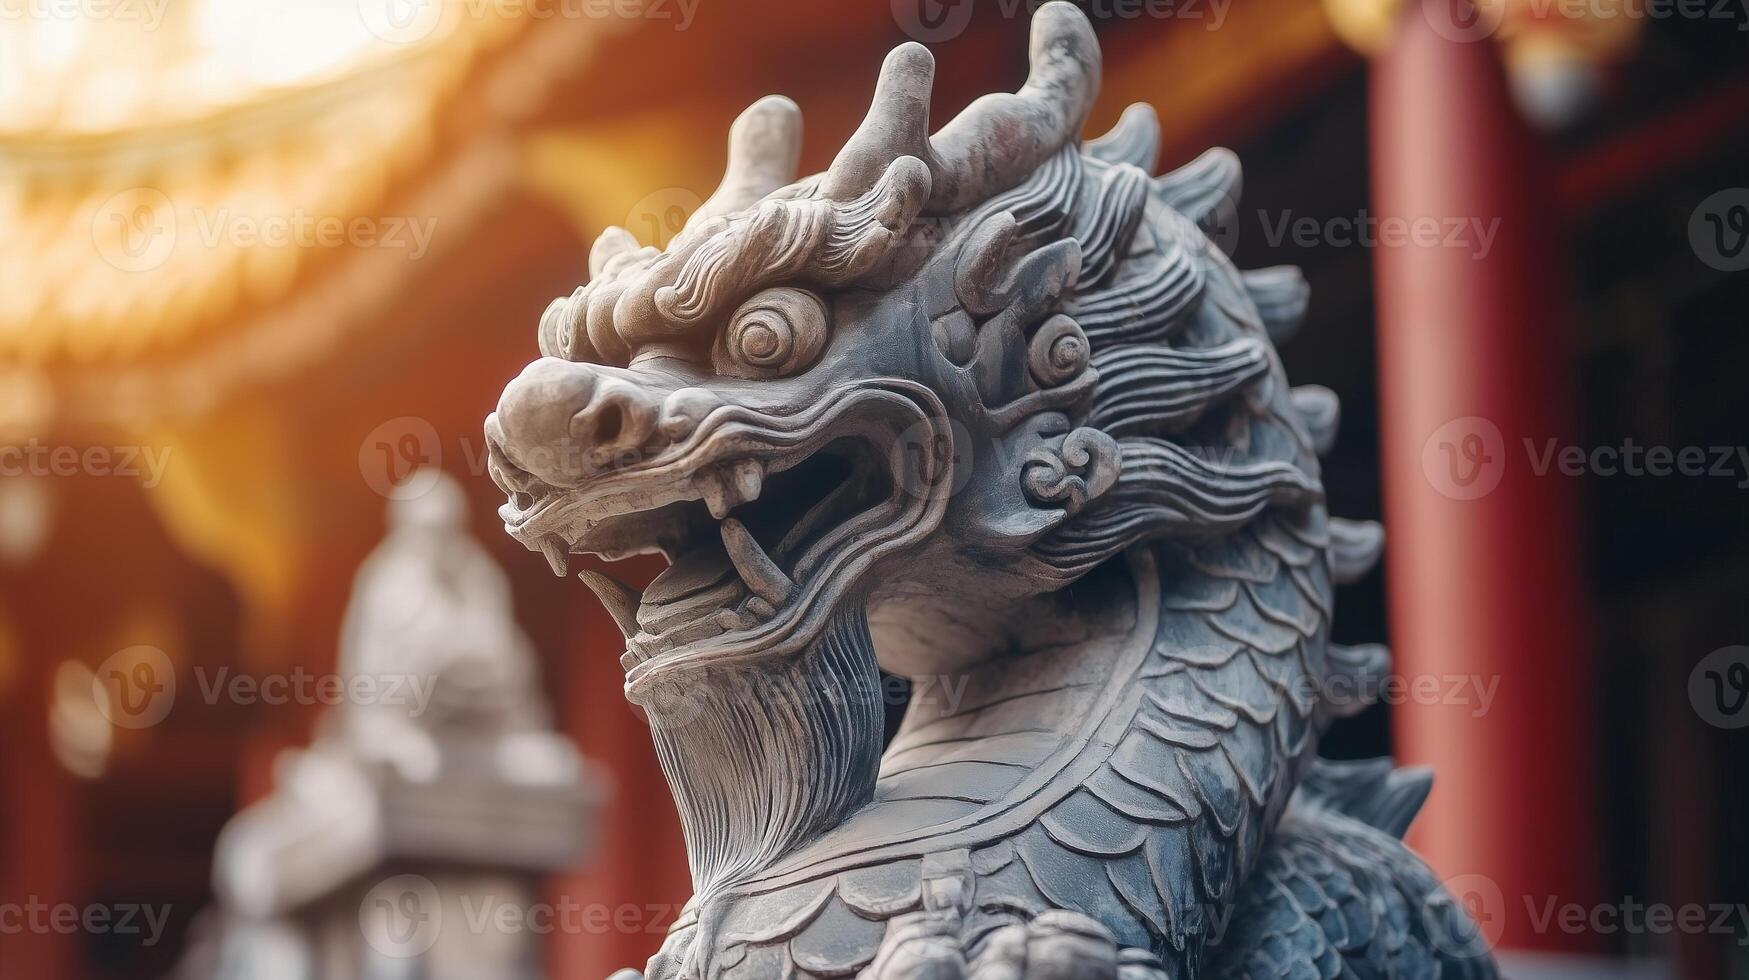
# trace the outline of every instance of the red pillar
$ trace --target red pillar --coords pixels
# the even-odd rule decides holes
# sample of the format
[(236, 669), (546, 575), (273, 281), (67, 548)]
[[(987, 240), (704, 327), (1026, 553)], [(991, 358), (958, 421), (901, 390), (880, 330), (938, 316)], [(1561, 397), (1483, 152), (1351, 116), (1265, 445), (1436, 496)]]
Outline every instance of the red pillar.
[[(1597, 938), (1532, 925), (1549, 903), (1592, 905), (1602, 896), (1594, 768), (1594, 690), (1582, 589), (1574, 480), (1552, 469), (1539, 476), (1535, 464), (1550, 442), (1572, 446), (1565, 285), (1554, 202), (1539, 180), (1538, 149), (1516, 116), (1493, 40), (1453, 40), (1455, 30), (1436, 31), (1427, 3), (1407, 0), (1394, 40), (1374, 65), (1371, 82), (1373, 195), (1382, 238), (1376, 253), (1383, 470), (1392, 640), (1400, 671), (1409, 677), (1471, 677), (1499, 685), (1485, 712), (1473, 683), (1461, 703), (1407, 703), (1396, 708), (1396, 744), (1401, 761), (1435, 767), (1435, 790), (1411, 840), (1482, 917), (1483, 930), (1501, 949), (1586, 950)], [(1437, 221), (1437, 240), (1392, 245), (1388, 222)], [(1455, 222), (1470, 222), (1459, 245), (1444, 240)]]
[(42, 647), (26, 648), (24, 667), (11, 697), (0, 702), (0, 805), (0, 901), (14, 907), (0, 939), (0, 977), (76, 978), (83, 976), (78, 935), (53, 921), (53, 907), (69, 904), (81, 908), (84, 899), (78, 886), (77, 788), (72, 777), (57, 763), (50, 750), (48, 713), (53, 677)]

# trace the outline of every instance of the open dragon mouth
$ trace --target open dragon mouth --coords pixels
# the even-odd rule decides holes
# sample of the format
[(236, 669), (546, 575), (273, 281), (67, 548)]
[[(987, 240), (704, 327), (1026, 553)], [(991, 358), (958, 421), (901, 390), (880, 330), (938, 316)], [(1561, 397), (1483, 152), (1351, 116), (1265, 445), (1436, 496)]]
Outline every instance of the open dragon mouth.
[(906, 451), (908, 447), (932, 447), (943, 416), (934, 395), (917, 385), (859, 387), (791, 416), (773, 419), (732, 405), (714, 412), (685, 443), (645, 464), (592, 479), (582, 489), (514, 493), (500, 512), (508, 531), (532, 550), (544, 552), (558, 574), (566, 572), (569, 553), (593, 553), (611, 560), (658, 551), (671, 563), (641, 594), (606, 576), (584, 571), (579, 576), (597, 592), (627, 637), (628, 688), (674, 664), (749, 660), (803, 650), (871, 564), (932, 532), (946, 501), (918, 488), (940, 485), (935, 453)]

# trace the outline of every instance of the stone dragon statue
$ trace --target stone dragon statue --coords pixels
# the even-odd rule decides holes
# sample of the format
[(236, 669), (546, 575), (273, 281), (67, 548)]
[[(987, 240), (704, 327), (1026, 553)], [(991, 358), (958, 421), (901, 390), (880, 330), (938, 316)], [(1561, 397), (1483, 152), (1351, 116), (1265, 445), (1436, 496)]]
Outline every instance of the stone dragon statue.
[[(1132, 106), (1110, 134), (1083, 143), (1079, 134), (1097, 90), (1101, 54), (1084, 14), (1056, 1), (1033, 15), (1030, 77), (1017, 93), (985, 96), (931, 136), (932, 55), (909, 43), (887, 57), (867, 118), (825, 172), (798, 180), (799, 111), (779, 96), (757, 101), (732, 127), (725, 180), (664, 251), (610, 227), (590, 251), (591, 282), (550, 305), (539, 326), (540, 357), (508, 385), (486, 425), (491, 476), (507, 494), (506, 529), (564, 575), (570, 554), (664, 553), (671, 564), (642, 594), (602, 573), (581, 572), (626, 635), (626, 696), (644, 710), (682, 819), (696, 894), (644, 971), (649, 978), (1071, 978), (1494, 977), (1496, 968), (1464, 910), (1398, 840), (1429, 789), (1427, 774), (1315, 758), (1318, 735), (1389, 667), (1383, 649), (1329, 643), (1333, 588), (1370, 568), (1383, 542), (1379, 527), (1327, 516), (1316, 457), (1332, 440), (1338, 406), (1325, 388), (1290, 389), (1271, 342), (1303, 315), (1308, 290), (1296, 269), (1238, 272), (1199, 226), (1238, 191), (1239, 165), (1225, 149), (1152, 179), (1159, 125), (1148, 106)], [(904, 720), (883, 750), (883, 670), (916, 684)]]

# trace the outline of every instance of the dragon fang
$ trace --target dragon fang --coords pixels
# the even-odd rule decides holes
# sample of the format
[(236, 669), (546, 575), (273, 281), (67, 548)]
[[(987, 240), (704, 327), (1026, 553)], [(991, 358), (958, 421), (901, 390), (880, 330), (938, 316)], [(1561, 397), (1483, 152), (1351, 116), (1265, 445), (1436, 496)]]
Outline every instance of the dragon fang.
[[(1494, 977), (1485, 945), (1458, 905), (1398, 839), (1429, 789), (1427, 774), (1315, 758), (1318, 733), (1360, 704), (1319, 698), (1321, 690), (1376, 690), (1385, 651), (1329, 644), (1333, 588), (1366, 572), (1383, 546), (1378, 527), (1327, 516), (1316, 457), (1333, 439), (1338, 405), (1325, 388), (1289, 389), (1272, 343), (1301, 319), (1308, 293), (1297, 269), (1238, 272), (1200, 226), (1238, 194), (1239, 164), (1222, 149), (1155, 179), (1158, 125), (1149, 107), (1132, 106), (1110, 134), (1082, 143), (1079, 133), (1098, 90), (1100, 51), (1082, 12), (1055, 1), (1033, 15), (1030, 77), (1017, 93), (985, 96), (931, 135), (932, 55), (911, 43), (887, 57), (868, 116), (825, 172), (796, 180), (800, 115), (788, 99), (761, 99), (733, 124), (723, 184), (663, 251), (609, 228), (592, 247), (589, 283), (551, 305), (539, 324), (540, 357), (508, 386), (486, 426), (491, 476), (509, 497), (501, 512), (509, 532), (565, 574), (570, 554), (664, 553), (672, 564), (642, 594), (603, 574), (582, 573), (626, 635), (626, 695), (644, 708), (683, 822), (696, 893), (644, 973), (653, 978), (933, 978)], [(918, 698), (883, 751), (882, 674), (951, 679), (955, 698)]]

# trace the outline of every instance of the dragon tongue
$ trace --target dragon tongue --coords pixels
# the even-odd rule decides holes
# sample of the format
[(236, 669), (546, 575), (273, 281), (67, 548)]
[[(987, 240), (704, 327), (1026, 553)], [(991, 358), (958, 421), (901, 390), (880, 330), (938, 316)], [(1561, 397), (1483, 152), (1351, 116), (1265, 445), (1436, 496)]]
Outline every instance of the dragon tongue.
[(740, 521), (731, 518), (721, 521), (720, 530), (727, 554), (749, 589), (757, 596), (777, 607), (782, 605), (795, 590), (794, 583), (772, 560)]
[(644, 593), (644, 601), (654, 605), (665, 605), (711, 589), (731, 577), (733, 573), (731, 562), (718, 541), (711, 538), (703, 538), (678, 555), (669, 567), (656, 576)]

